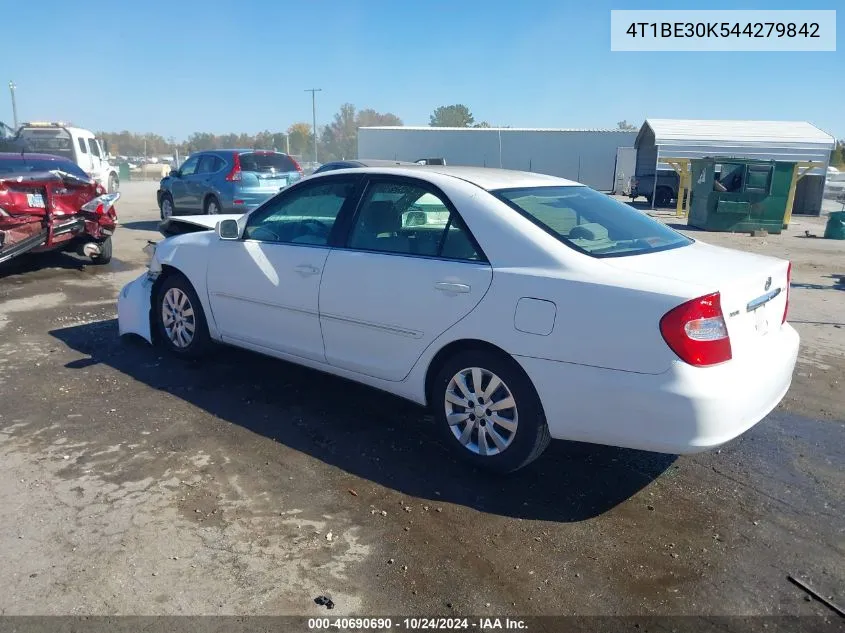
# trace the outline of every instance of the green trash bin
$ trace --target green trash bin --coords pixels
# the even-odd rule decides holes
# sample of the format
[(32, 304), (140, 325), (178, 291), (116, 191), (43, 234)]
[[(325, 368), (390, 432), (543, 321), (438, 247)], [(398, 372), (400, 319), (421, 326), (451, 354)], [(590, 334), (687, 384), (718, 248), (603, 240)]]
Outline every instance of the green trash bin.
[(824, 235), (824, 238), (828, 239), (845, 240), (845, 211), (830, 212)]
[(130, 171), (128, 163), (120, 163), (118, 167), (119, 174), (119, 178), (120, 182), (125, 182), (130, 181), (131, 177), (130, 175)]
[(692, 193), (688, 225), (710, 231), (733, 232), (749, 232), (763, 228), (774, 235), (782, 232), (794, 163), (722, 157), (691, 160)]

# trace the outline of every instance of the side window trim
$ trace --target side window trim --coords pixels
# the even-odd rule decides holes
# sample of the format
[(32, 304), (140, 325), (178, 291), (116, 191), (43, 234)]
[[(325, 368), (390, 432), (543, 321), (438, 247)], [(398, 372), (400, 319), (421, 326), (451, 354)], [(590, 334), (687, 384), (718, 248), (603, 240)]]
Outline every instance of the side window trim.
[[(367, 175), (363, 180), (362, 189), (347, 223), (342, 228), (343, 232), (336, 247), (337, 249), (376, 253), (386, 255), (409, 257), (476, 264), (489, 264), (489, 260), (475, 237), (451, 200), (440, 188), (430, 182), (407, 176), (398, 176), (383, 174)], [(382, 251), (372, 251), (351, 247), (349, 243), (356, 223), (360, 215), (361, 208), (371, 186), (380, 183), (403, 184), (420, 188), (439, 198), (450, 212), (447, 229), (451, 226), (453, 217), (457, 217), (471, 244), (479, 256), (479, 260), (457, 259), (442, 257), (441, 254), (448, 234), (445, 229), (438, 245), (438, 255), (433, 256), (408, 253), (401, 253)]]

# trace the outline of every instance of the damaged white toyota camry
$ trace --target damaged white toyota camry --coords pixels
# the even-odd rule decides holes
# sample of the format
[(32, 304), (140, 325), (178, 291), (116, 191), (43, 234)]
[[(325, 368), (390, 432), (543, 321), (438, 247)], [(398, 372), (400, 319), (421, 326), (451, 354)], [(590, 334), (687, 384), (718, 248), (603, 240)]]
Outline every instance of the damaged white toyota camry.
[(219, 341), (352, 379), (430, 407), (445, 442), (466, 459), (499, 472), (514, 471), (540, 456), (552, 437), (678, 454), (701, 451), (730, 441), (760, 421), (781, 401), (790, 386), (800, 339), (787, 320), (790, 262), (712, 246), (686, 237), (640, 212), (577, 183), (539, 174), (465, 167), (394, 167), (339, 170), (311, 177), (289, 187), (246, 216), (174, 217), (165, 232), (181, 232), (151, 246), (149, 271), (122, 289), (118, 303), (120, 334), (137, 334), (182, 356), (197, 356)]

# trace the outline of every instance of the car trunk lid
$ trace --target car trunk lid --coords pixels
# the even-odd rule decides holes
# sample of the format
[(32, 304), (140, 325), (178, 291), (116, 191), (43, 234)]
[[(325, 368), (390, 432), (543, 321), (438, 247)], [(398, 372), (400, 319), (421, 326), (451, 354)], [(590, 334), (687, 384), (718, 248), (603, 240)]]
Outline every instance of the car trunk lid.
[(278, 191), (301, 178), (301, 174), (298, 164), (287, 155), (270, 151), (258, 151), (239, 154), (239, 159), (241, 174), (240, 189), (257, 190), (263, 192), (273, 192)]
[(603, 259), (606, 264), (633, 272), (691, 283), (691, 296), (718, 292), (731, 344), (733, 358), (741, 358), (766, 345), (771, 337), (780, 330), (787, 305), (790, 263), (785, 260), (714, 246), (697, 241), (689, 246), (649, 254)]

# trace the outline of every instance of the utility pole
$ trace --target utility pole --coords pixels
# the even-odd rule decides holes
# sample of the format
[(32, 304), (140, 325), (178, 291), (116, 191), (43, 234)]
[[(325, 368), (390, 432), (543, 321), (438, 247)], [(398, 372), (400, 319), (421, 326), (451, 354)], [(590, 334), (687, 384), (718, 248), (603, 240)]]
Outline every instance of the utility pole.
[(286, 133), (285, 135), (286, 147), (286, 152), (289, 156), (290, 154), (290, 148), (289, 137), (289, 133)]
[(18, 117), (17, 112), (15, 90), (16, 92), (16, 86), (13, 81), (9, 81), (9, 86), (11, 97), (13, 116), (13, 121), (14, 127), (17, 131), (18, 125)]
[(322, 90), (321, 88), (313, 89), (306, 89), (305, 92), (311, 92), (312, 96), (312, 122), (314, 141), (314, 162), (317, 163), (318, 161), (318, 152), (317, 148), (318, 144), (317, 137), (316, 116), (315, 93)]

